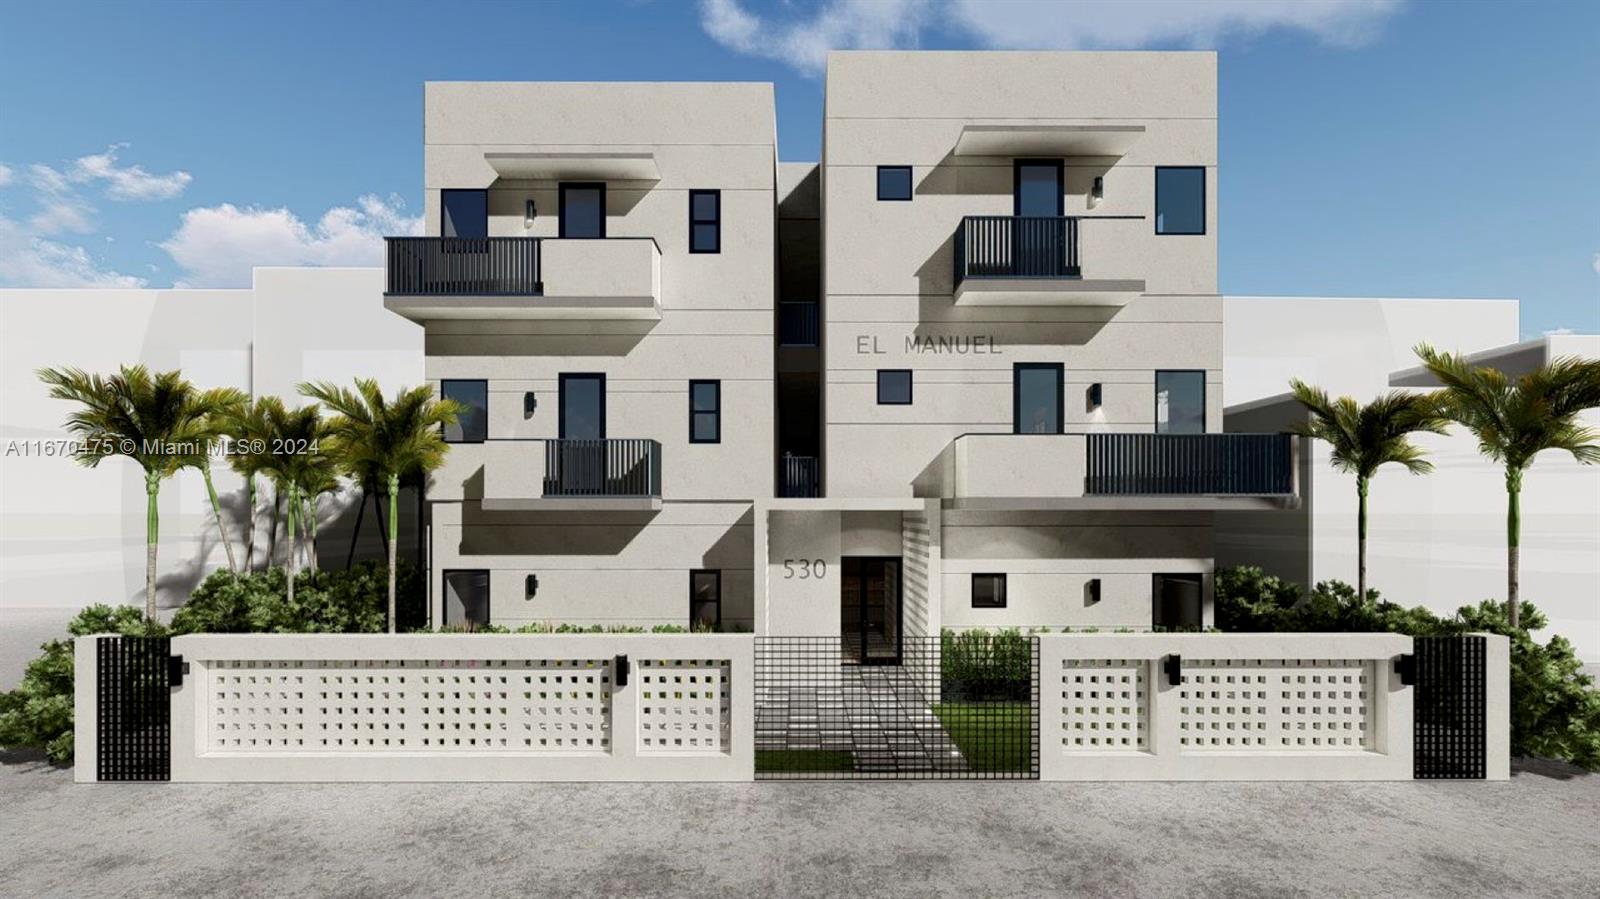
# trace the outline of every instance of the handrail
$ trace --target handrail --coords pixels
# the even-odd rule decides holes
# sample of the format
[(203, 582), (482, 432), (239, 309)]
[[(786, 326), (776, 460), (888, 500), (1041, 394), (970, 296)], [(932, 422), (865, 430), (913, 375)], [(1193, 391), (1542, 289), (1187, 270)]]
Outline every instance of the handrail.
[(386, 237), (386, 294), (404, 296), (537, 296), (543, 293), (541, 267), (541, 238), (519, 237), (458, 238), (454, 237)]
[(545, 439), (545, 472), (543, 486), (543, 496), (646, 497), (661, 497), (661, 445), (657, 440), (644, 438), (579, 439)]

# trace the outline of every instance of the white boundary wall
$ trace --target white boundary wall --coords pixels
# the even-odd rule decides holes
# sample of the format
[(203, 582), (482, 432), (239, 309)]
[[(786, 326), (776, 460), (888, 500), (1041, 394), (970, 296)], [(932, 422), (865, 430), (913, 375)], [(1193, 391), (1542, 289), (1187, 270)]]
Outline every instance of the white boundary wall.
[[(1394, 661), (1412, 650), (1412, 638), (1391, 634), (1063, 634), (1040, 636), (1040, 771), (1042, 780), (1411, 780), (1413, 776), (1413, 687), (1401, 685)], [(1508, 641), (1490, 635), (1487, 661), (1488, 779), (1509, 778)], [(1169, 685), (1163, 661), (1172, 654), (1181, 657), (1181, 683)]]
[[(753, 639), (747, 635), (236, 635), (178, 636), (171, 647), (190, 666), (181, 686), (172, 691), (172, 782), (450, 781), (736, 781), (753, 779)], [(94, 641), (78, 640), (79, 709), (93, 708)], [(78, 780), (93, 779), (93, 731), (79, 731)], [(617, 688), (615, 658), (625, 654), (631, 664), (627, 684)]]

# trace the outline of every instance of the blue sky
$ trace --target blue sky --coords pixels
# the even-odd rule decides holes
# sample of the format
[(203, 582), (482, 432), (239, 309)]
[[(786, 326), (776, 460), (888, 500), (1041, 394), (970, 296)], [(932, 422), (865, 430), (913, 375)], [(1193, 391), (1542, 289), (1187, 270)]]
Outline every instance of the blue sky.
[(1600, 327), (1600, 3), (1403, 3), (1392, 0), (1166, 0), (1137, 4), (938, 0), (595, 2), (578, 4), (29, 3), (8, 7), (0, 39), (0, 285), (142, 284), (247, 284), (249, 263), (375, 263), (376, 236), (412, 227), (421, 205), (421, 83), (428, 79), (757, 80), (777, 83), (781, 156), (792, 161), (817, 158), (823, 92), (815, 63), (829, 46), (1215, 48), (1221, 52), (1221, 288), (1243, 294), (1511, 297), (1522, 299), (1523, 332)]

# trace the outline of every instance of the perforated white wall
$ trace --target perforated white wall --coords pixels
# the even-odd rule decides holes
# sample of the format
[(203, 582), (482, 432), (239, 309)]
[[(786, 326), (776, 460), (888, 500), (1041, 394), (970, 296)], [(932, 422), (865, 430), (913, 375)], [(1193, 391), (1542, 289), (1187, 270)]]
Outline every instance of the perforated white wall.
[(207, 752), (484, 751), (576, 753), (609, 751), (611, 735), (611, 676), (609, 660), (448, 660), (217, 660), (210, 662)]
[(1064, 659), (1058, 677), (1058, 698), (1061, 709), (1060, 748), (1063, 752), (1145, 751), (1148, 747), (1148, 698), (1145, 660), (1139, 659)]
[(1179, 692), (1179, 743), (1183, 749), (1201, 751), (1262, 750), (1360, 751), (1370, 748), (1370, 663), (1358, 660), (1279, 659), (1221, 660), (1185, 660)]
[(639, 754), (684, 753), (728, 753), (731, 728), (730, 660), (675, 659), (671, 660), (643, 660), (639, 665)]

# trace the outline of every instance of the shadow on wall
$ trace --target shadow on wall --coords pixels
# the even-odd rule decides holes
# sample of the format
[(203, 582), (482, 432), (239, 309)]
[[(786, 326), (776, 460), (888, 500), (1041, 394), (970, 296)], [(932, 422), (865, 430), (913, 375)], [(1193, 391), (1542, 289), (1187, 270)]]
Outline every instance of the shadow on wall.
[(600, 511), (500, 512), (486, 511), (475, 503), (463, 503), (462, 508), (462, 537), (458, 552), (463, 555), (613, 556), (622, 552), (657, 515), (660, 511)]
[(572, 333), (549, 333), (553, 328), (547, 328), (541, 333), (508, 333), (507, 322), (467, 321), (458, 322), (446, 333), (438, 333), (431, 327), (425, 341), (425, 354), (431, 357), (488, 356), (523, 357), (547, 356), (625, 356), (634, 349), (657, 323), (653, 321), (580, 321), (567, 323), (545, 322), (545, 326), (563, 324), (572, 328)]

